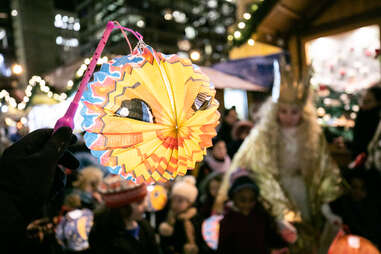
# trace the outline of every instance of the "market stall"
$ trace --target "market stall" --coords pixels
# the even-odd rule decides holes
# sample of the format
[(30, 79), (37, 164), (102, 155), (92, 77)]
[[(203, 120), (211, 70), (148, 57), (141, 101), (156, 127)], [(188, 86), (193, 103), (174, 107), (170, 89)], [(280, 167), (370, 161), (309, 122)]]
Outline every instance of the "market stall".
[[(359, 109), (358, 100), (361, 91), (372, 86), (381, 79), (380, 70), (380, 62), (376, 58), (376, 50), (380, 48), (381, 2), (376, 0), (356, 0), (323, 1), (301, 0), (296, 1), (286, 0), (270, 0), (266, 1), (243, 1), (245, 5), (237, 23), (231, 31), (229, 40), (234, 52), (243, 52), (240, 50), (258, 42), (265, 43), (282, 48), (289, 53), (294, 75), (300, 77), (305, 70), (311, 66), (314, 72), (311, 79), (311, 83), (317, 91), (319, 96), (317, 103), (319, 122), (333, 135), (342, 136), (349, 141), (352, 137), (352, 128)], [(347, 162), (348, 156), (344, 155), (341, 161), (344, 166)], [(339, 153), (346, 154), (346, 151), (335, 151)]]

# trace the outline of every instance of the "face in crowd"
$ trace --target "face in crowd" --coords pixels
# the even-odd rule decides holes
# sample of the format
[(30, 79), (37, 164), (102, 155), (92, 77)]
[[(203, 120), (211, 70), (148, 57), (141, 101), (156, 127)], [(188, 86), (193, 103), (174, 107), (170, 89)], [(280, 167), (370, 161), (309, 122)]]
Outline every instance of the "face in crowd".
[(371, 110), (379, 106), (380, 104), (379, 100), (378, 102), (374, 94), (369, 90), (368, 90), (363, 93), (364, 94), (360, 97), (359, 104), (361, 109), (364, 110)]
[(225, 142), (223, 140), (219, 140), (213, 147), (212, 152), (213, 157), (220, 160), (223, 160), (227, 154), (227, 150)]
[(145, 199), (141, 200), (142, 201), (131, 203), (130, 205), (120, 208), (120, 212), (122, 216), (125, 220), (134, 221), (139, 221), (143, 219), (144, 218), (144, 214), (146, 207), (146, 203)]
[(179, 213), (183, 212), (189, 208), (191, 204), (190, 205), (190, 201), (186, 198), (182, 196), (178, 195), (173, 195), (171, 199), (171, 209), (175, 214), (179, 214)]
[(279, 104), (278, 113), (278, 120), (281, 127), (285, 128), (289, 128), (298, 126), (301, 122), (302, 118), (302, 112), (300, 106), (296, 105), (288, 104)]
[(209, 192), (212, 197), (216, 197), (221, 184), (221, 181), (219, 181), (215, 179), (214, 179), (210, 181), (209, 186)]
[(252, 189), (248, 188), (243, 188), (235, 193), (233, 197), (233, 200), (234, 204), (242, 214), (247, 215), (249, 215), (252, 210), (255, 206), (257, 198), (255, 193)]
[(225, 115), (224, 119), (229, 125), (233, 125), (238, 119), (238, 117), (237, 113), (234, 109), (230, 109), (226, 116)]

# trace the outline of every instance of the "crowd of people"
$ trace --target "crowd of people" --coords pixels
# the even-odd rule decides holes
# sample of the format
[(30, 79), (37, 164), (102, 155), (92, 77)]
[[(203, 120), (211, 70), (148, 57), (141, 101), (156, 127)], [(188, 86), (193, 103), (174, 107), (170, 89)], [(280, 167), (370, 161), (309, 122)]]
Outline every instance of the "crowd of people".
[[(354, 130), (354, 139), (352, 143), (345, 142), (339, 137), (332, 142), (339, 146), (346, 146), (353, 154), (354, 163), (345, 168), (338, 168), (330, 154), (324, 133), (318, 124), (309, 88), (298, 94), (290, 88), (270, 97), (262, 106), (255, 123), (247, 120), (239, 120), (235, 108), (225, 109), (213, 144), (202, 162), (185, 176), (163, 184), (168, 202), (160, 209), (146, 212), (147, 198), (151, 190), (146, 184), (137, 185), (109, 173), (92, 158), (86, 147), (65, 127), (54, 132), (50, 129), (37, 130), (18, 140), (3, 153), (0, 163), (0, 196), (3, 204), (0, 217), (2, 248), (13, 252), (34, 250), (38, 253), (182, 253), (188, 254), (217, 253), (259, 253), (263, 254), (300, 253), (326, 253), (338, 229), (344, 227), (352, 233), (367, 238), (377, 247), (381, 248), (381, 201), (376, 196), (380, 187), (381, 141), (381, 129), (380, 114), (381, 104), (380, 87), (376, 86), (364, 92)], [(221, 215), (215, 231), (217, 246), (212, 246), (206, 238), (203, 223), (213, 216)]]

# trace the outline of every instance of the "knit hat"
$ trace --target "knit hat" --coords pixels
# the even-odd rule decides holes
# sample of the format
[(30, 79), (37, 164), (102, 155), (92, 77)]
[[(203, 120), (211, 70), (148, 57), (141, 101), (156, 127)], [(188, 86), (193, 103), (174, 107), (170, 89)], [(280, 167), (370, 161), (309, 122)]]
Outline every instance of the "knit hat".
[(130, 181), (126, 181), (117, 175), (111, 175), (106, 177), (99, 187), (99, 191), (102, 196), (106, 206), (112, 208), (119, 208), (135, 202), (141, 202), (145, 197), (147, 193), (147, 189), (145, 183), (138, 185)]
[(232, 199), (235, 193), (245, 188), (248, 188), (254, 191), (256, 195), (257, 196), (258, 196), (260, 192), (259, 188), (255, 182), (248, 176), (244, 176), (246, 175), (236, 178), (234, 181), (228, 192), (228, 195), (230, 199)]
[(178, 178), (178, 180), (177, 180), (172, 188), (171, 196), (178, 195), (186, 198), (193, 204), (196, 200), (198, 194), (198, 190), (195, 184), (196, 184), (196, 180), (193, 176), (189, 175), (187, 175), (182, 178)]

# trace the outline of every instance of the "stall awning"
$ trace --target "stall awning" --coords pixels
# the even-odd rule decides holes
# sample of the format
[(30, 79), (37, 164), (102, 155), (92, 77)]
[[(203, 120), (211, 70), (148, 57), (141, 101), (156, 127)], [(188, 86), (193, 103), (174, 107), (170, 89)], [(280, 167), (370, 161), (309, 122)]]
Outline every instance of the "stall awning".
[(245, 58), (263, 56), (275, 54), (278, 54), (282, 52), (281, 48), (257, 41), (255, 40), (255, 36), (252, 36), (253, 41), (255, 41), (255, 45), (250, 45), (247, 43), (243, 44), (242, 46), (233, 48), (229, 53), (229, 59), (233, 60), (243, 58)]
[(211, 82), (216, 88), (221, 89), (230, 88), (234, 89), (238, 89), (252, 91), (267, 91), (265, 90), (267, 89), (262, 86), (234, 76), (228, 74), (210, 67), (201, 67), (202, 72), (206, 74), (210, 79)]
[(264, 56), (259, 56), (255, 57), (238, 59), (224, 62), (214, 65), (213, 68), (214, 69), (250, 82), (251, 83), (258, 85), (267, 90), (271, 88), (273, 83), (273, 64), (274, 60), (278, 59), (284, 54), (283, 52), (279, 54), (275, 54)]

